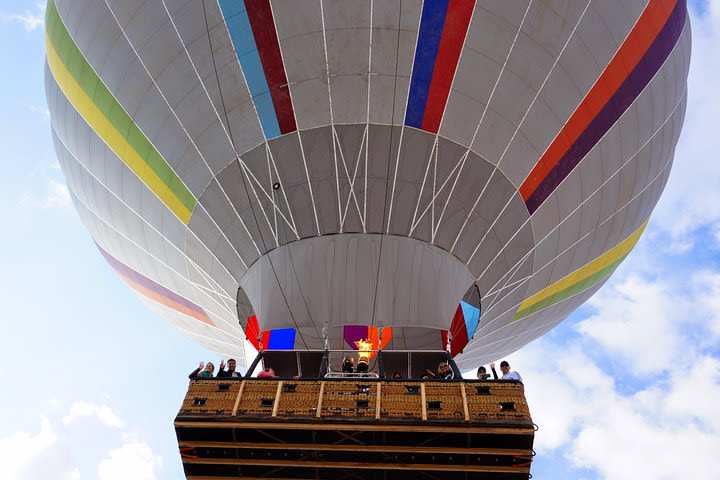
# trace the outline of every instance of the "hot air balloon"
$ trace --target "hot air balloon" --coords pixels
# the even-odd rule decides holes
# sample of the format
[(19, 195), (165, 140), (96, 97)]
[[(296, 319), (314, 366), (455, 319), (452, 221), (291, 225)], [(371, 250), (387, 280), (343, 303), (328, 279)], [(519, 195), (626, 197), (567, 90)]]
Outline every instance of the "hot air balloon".
[(685, 0), (532, 1), (488, 2), (465, 0), (245, 0), (48, 0), (46, 21), (47, 59), (45, 82), (56, 151), (77, 211), (106, 261), (148, 306), (198, 343), (247, 365), (257, 350), (351, 348), (359, 339), (383, 350), (449, 350), (463, 370), (510, 354), (554, 327), (600, 288), (636, 244), (667, 181), (686, 106), (686, 83), (690, 54), (690, 28)]

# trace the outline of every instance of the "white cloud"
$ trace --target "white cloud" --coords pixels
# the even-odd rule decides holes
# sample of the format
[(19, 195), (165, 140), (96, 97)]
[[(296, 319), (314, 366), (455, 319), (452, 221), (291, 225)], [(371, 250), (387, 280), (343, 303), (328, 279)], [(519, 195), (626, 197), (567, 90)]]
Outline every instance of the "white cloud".
[(109, 451), (108, 456), (99, 463), (97, 472), (99, 480), (124, 480), (128, 479), (139, 480), (155, 480), (157, 471), (162, 467), (163, 462), (162, 457), (154, 454), (152, 450), (147, 444), (133, 440), (129, 440), (120, 447)]
[(4, 21), (14, 22), (22, 24), (25, 30), (29, 32), (38, 29), (44, 25), (44, 19), (45, 3), (36, 3), (37, 13), (33, 13), (26, 9), (23, 13), (6, 14), (0, 15), (0, 18)]
[(717, 133), (718, 115), (720, 108), (720, 97), (717, 93), (716, 81), (720, 74), (720, 57), (717, 53), (717, 47), (720, 43), (720, 0), (710, 0), (707, 4), (707, 12), (700, 16), (691, 9), (691, 22), (693, 33), (692, 57), (688, 85), (688, 105), (682, 134), (676, 150), (672, 173), (666, 188), (653, 215), (653, 223), (671, 235), (670, 251), (677, 254), (686, 251), (693, 245), (692, 232), (703, 227), (717, 225), (720, 221), (720, 189), (716, 188), (720, 175), (720, 163), (716, 160), (720, 147), (720, 137)]
[(579, 323), (577, 327), (579, 332), (594, 340), (611, 356), (628, 366), (630, 375), (652, 374), (662, 371), (682, 352), (684, 338), (681, 334), (680, 326), (690, 321), (686, 313), (691, 309), (687, 298), (664, 281), (650, 281), (636, 275), (632, 275), (622, 282), (616, 280), (608, 284), (587, 303), (598, 311)]
[(36, 113), (43, 117), (44, 119), (49, 120), (50, 116), (49, 109), (46, 107), (40, 107), (36, 105), (28, 103), (29, 104), (25, 104), (25, 108), (29, 111), (33, 113)]
[(43, 203), (43, 208), (62, 207), (68, 207), (71, 203), (71, 198), (68, 187), (63, 183), (54, 180), (50, 180), (47, 195)]
[(72, 465), (70, 452), (66, 443), (58, 438), (48, 419), (43, 418), (41, 429), (36, 435), (25, 432), (15, 432), (6, 437), (0, 439), (0, 478), (7, 480), (44, 480), (50, 478), (61, 480), (75, 480), (80, 478), (78, 469)]
[(70, 413), (62, 419), (63, 423), (67, 425), (82, 417), (94, 417), (101, 423), (106, 426), (120, 429), (124, 428), (124, 423), (114, 411), (106, 405), (100, 405), (85, 401), (77, 401), (71, 406)]
[(526, 393), (534, 421), (541, 427), (534, 440), (540, 458), (563, 454), (572, 467), (593, 470), (599, 478), (617, 480), (643, 478), (669, 479), (710, 478), (720, 469), (720, 418), (716, 412), (720, 389), (720, 363), (716, 347), (720, 329), (720, 272), (709, 270), (683, 275), (657, 262), (655, 273), (648, 275), (632, 274), (615, 278), (589, 302), (596, 312), (578, 323), (577, 334), (562, 344), (550, 338), (543, 338), (514, 355), (511, 363), (519, 368), (525, 379)]

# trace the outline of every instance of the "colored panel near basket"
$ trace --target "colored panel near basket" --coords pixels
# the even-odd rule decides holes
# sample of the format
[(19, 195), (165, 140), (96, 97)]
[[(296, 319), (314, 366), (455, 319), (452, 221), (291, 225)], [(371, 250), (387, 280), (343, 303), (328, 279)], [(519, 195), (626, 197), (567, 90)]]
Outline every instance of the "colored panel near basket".
[(264, 331), (261, 334), (261, 342), (264, 350), (289, 350), (294, 349), (296, 332), (294, 328), (287, 328), (283, 329), (279, 329)]

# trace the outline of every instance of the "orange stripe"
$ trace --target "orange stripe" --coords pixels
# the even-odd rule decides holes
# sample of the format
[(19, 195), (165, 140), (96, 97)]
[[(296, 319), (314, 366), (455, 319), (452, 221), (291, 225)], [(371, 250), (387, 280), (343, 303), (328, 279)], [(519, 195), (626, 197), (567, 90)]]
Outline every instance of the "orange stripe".
[(634, 27), (620, 48), (594, 85), (520, 187), (519, 191), (526, 202), (539, 185), (592, 121), (636, 66), (664, 26), (676, 4), (676, 0), (650, 0)]

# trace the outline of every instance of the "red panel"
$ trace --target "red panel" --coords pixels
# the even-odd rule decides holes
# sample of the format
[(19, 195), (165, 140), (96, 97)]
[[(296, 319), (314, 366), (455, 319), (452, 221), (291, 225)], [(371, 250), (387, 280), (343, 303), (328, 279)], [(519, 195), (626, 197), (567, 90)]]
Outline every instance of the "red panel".
[(245, 334), (248, 340), (257, 350), (260, 350), (260, 342), (258, 341), (259, 333), (259, 327), (257, 317), (254, 315), (248, 318)]
[(467, 330), (466, 324), (461, 306), (459, 304), (452, 321), (450, 330), (452, 334), (451, 353), (453, 357), (462, 352), (462, 350), (467, 344), (469, 340)]
[(269, 0), (245, 0), (245, 4), (258, 51), (266, 78), (277, 117), (280, 129), (283, 134), (296, 131), (296, 125), (292, 103), (285, 71), (274, 22), (272, 10)]
[(444, 25), (429, 91), (421, 128), (432, 133), (437, 133), (440, 125), (456, 70), (475, 4), (475, 0), (450, 0)]

